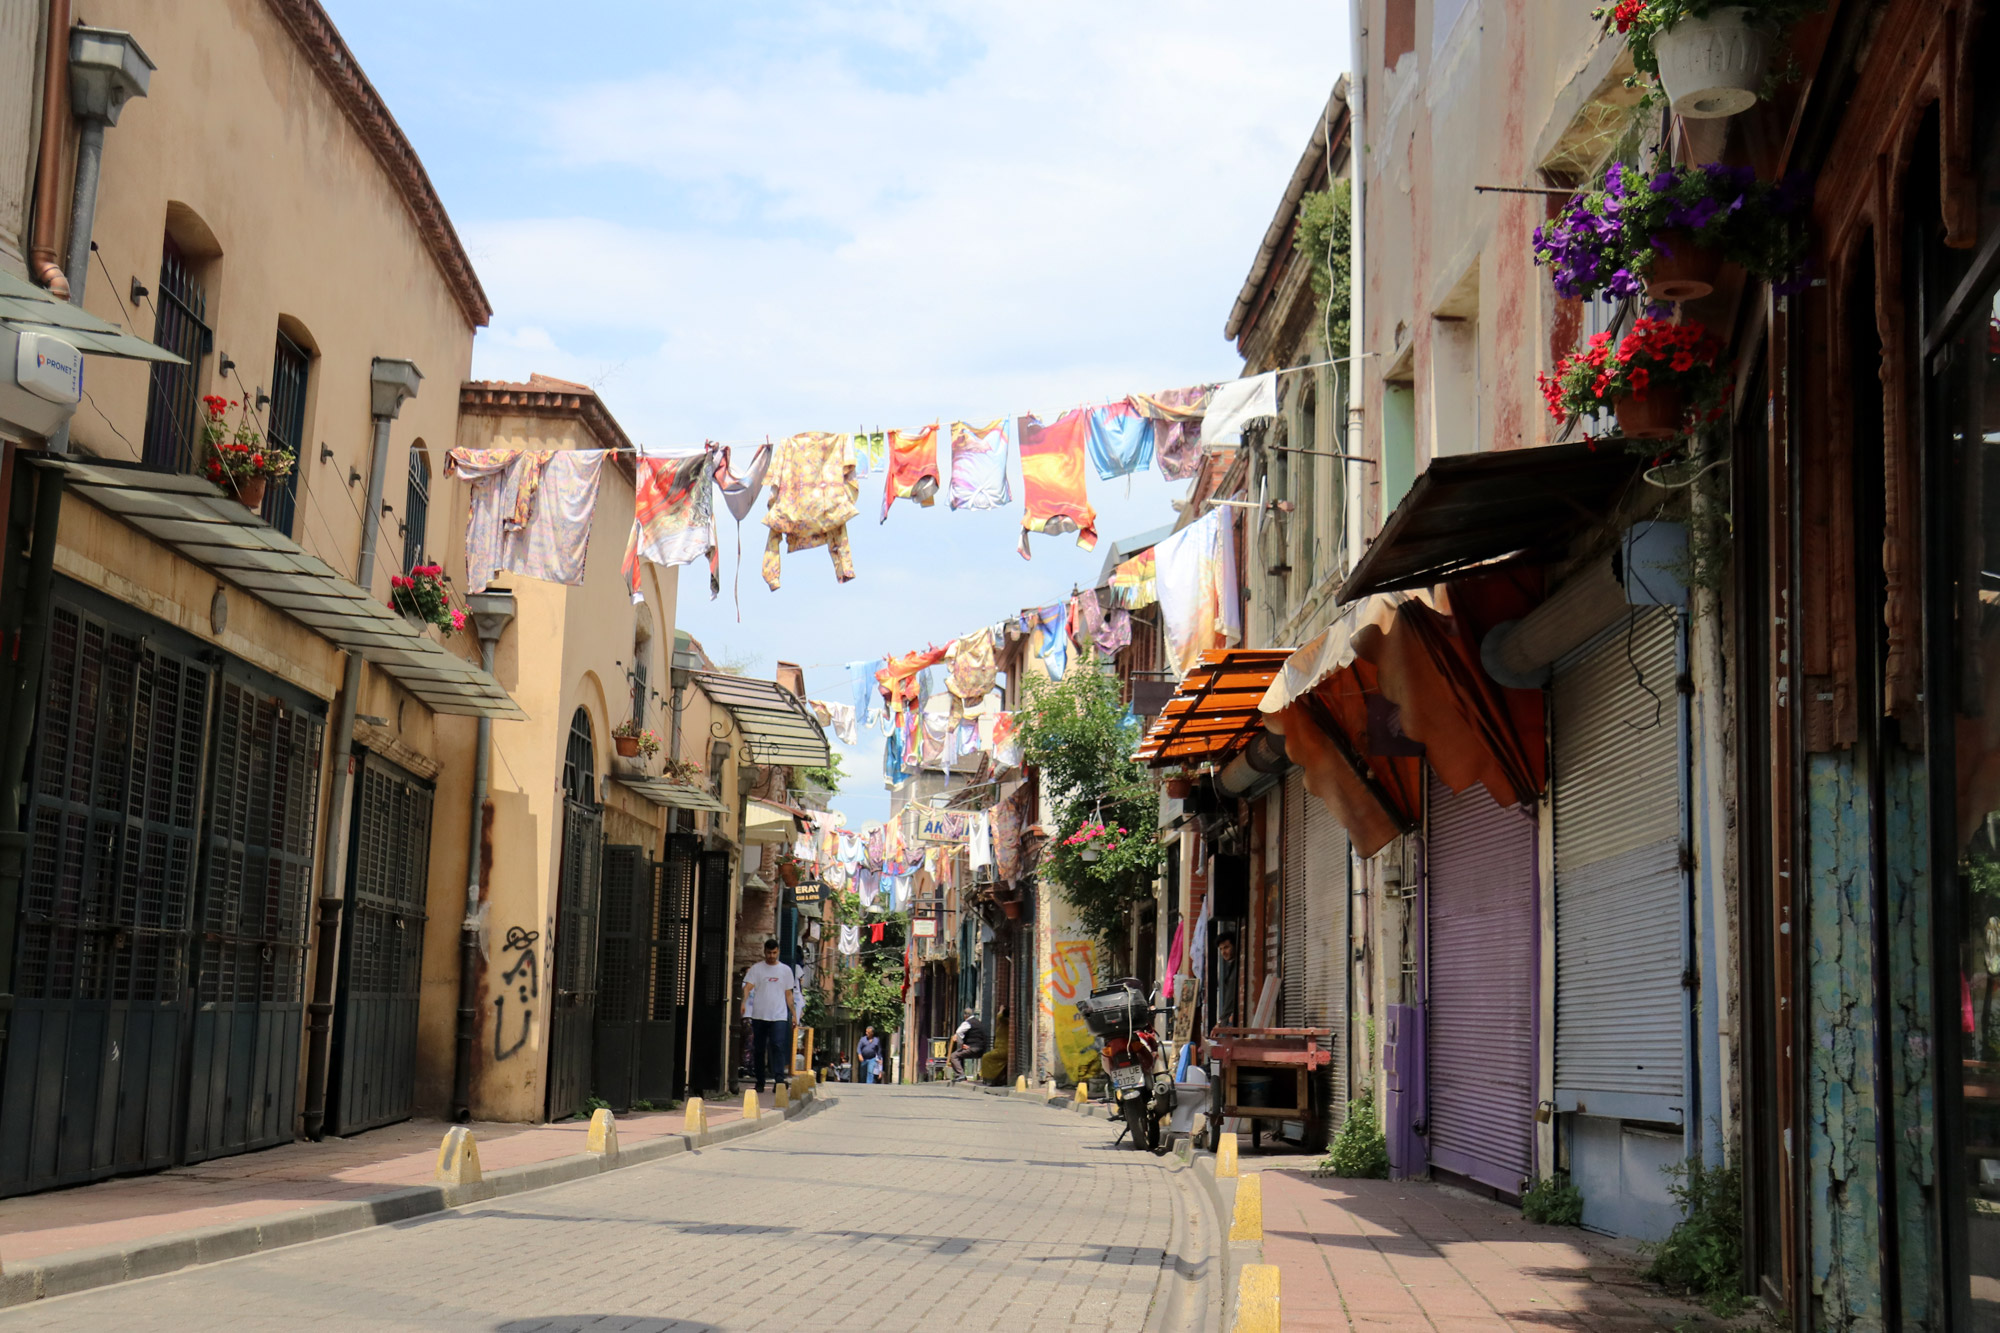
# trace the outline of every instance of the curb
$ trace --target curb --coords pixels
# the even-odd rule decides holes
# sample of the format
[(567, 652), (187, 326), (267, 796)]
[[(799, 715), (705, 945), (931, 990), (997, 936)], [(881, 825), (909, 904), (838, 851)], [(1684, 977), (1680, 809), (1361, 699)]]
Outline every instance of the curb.
[(562, 1184), (715, 1146), (772, 1128), (834, 1102), (811, 1090), (780, 1113), (767, 1111), (756, 1120), (736, 1120), (700, 1135), (668, 1134), (638, 1142), (609, 1157), (588, 1153), (494, 1170), (476, 1184), (414, 1186), (395, 1189), (367, 1199), (314, 1206), (273, 1217), (229, 1223), (159, 1236), (130, 1244), (116, 1244), (78, 1250), (0, 1270), (0, 1309), (243, 1257), (437, 1213), (467, 1205)]

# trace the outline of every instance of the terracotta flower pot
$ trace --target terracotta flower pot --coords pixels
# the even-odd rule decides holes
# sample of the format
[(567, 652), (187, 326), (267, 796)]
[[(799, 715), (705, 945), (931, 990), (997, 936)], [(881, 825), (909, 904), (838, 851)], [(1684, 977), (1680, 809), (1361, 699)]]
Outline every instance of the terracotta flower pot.
[(1696, 242), (1692, 232), (1681, 228), (1660, 233), (1654, 238), (1656, 256), (1643, 282), (1647, 293), (1652, 300), (1679, 302), (1698, 299), (1712, 293), (1722, 262), (1719, 253)]
[(630, 758), (637, 756), (639, 749), (639, 741), (637, 737), (618, 736), (613, 738), (616, 752), (620, 757)]
[(780, 863), (777, 869), (781, 881), (789, 887), (797, 887), (800, 877), (800, 867), (795, 863)]
[(1634, 439), (1671, 439), (1682, 435), (1685, 415), (1684, 396), (1677, 387), (1655, 386), (1643, 396), (1633, 395), (1619, 399), (1616, 404), (1616, 413), (1622, 436)]
[(1194, 783), (1192, 777), (1176, 777), (1167, 779), (1165, 786), (1166, 795), (1171, 799), (1180, 800), (1188, 799), (1193, 793)]
[(1021, 916), (1023, 904), (1021, 900), (1017, 898), (1000, 900), (1000, 904), (1005, 918), (1009, 920), (1018, 920)]
[(268, 479), (262, 475), (238, 479), (229, 479), (225, 481), (226, 488), (230, 490), (238, 501), (253, 512), (260, 510), (266, 493)]

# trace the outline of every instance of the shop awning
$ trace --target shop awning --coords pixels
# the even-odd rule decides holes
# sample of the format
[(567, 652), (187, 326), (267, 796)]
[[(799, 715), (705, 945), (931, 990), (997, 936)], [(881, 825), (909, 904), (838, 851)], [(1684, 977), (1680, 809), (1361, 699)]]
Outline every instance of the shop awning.
[(170, 363), (185, 364), (185, 359), (144, 339), (126, 333), (113, 324), (51, 294), (46, 290), (0, 269), (0, 322), (17, 331), (48, 333), (87, 353)]
[(437, 713), (520, 720), (528, 717), (488, 672), (425, 636), (408, 621), (202, 478), (107, 462), (41, 455), (29, 461), (64, 475), (69, 493), (103, 509), (260, 601), (281, 610), (343, 651), (355, 653), (385, 673)]
[(1291, 653), (1289, 649), (1227, 649), (1205, 653), (1188, 673), (1147, 732), (1134, 756), (1134, 761), (1154, 767), (1224, 762), (1265, 727), (1260, 703)]
[(1343, 604), (1375, 593), (1430, 586), (1479, 565), (1519, 554), (1546, 556), (1555, 552), (1581, 527), (1605, 518), (1631, 483), (1644, 460), (1620, 443), (1580, 443), (1437, 457), (1430, 462), (1338, 591)]
[(776, 683), (717, 672), (695, 673), (695, 681), (712, 700), (730, 711), (755, 761), (760, 764), (805, 767), (826, 767), (830, 762), (830, 752), (824, 730), (803, 700)]
[(633, 779), (617, 778), (617, 782), (642, 796), (655, 805), (668, 808), (726, 814), (728, 810), (718, 799), (705, 789), (675, 782), (662, 778)]
[(743, 826), (743, 841), (747, 844), (788, 845), (794, 841), (798, 831), (796, 819), (788, 810), (761, 800), (751, 799), (747, 803)]

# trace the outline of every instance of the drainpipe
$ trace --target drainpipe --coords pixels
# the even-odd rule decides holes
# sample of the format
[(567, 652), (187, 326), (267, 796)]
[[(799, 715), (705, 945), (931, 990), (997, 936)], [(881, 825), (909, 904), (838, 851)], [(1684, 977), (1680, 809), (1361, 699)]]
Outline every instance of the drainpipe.
[(29, 264), (31, 278), (60, 298), (69, 297), (69, 286), (58, 261), (57, 236), (59, 221), (57, 202), (65, 124), (63, 113), (68, 102), (68, 31), (71, 25), (69, 0), (50, 0), (44, 59), (44, 92), (35, 184), (35, 203)]
[[(1367, 275), (1365, 264), (1365, 187), (1368, 146), (1366, 131), (1367, 71), (1369, 67), (1363, 4), (1350, 5), (1350, 50), (1354, 66), (1348, 81), (1350, 197), (1350, 344), (1347, 368), (1349, 388), (1347, 442), (1342, 452), (1365, 454), (1363, 377), (1359, 372), (1368, 335), (1364, 316)], [(1360, 560), (1365, 544), (1365, 501), (1359, 486), (1345, 486), (1351, 511), (1346, 534), (1347, 568), (1351, 571)], [(1378, 449), (1376, 476), (1380, 481), (1383, 459)], [(1351, 477), (1356, 466), (1344, 460), (1341, 465)]]
[(116, 124), (126, 101), (147, 95), (151, 73), (156, 67), (128, 32), (79, 25), (69, 30), (69, 89), (71, 110), (82, 126), (74, 182), (66, 276), (69, 300), (81, 306), (88, 274), (105, 128)]
[[(486, 905), (482, 880), (485, 874), (492, 718), (482, 715), (477, 720), (473, 791), (469, 811), (467, 888), (460, 944), (460, 984), (451, 1115), (455, 1122), (466, 1123), (471, 1119), (470, 1102), (473, 1046), (475, 1040), (479, 993), (479, 968)], [(468, 595), (467, 602), (480, 641), (482, 668), (491, 676), (499, 639), (516, 612), (513, 594), (503, 588)]]
[[(306, 1136), (316, 1142), (324, 1137), (326, 1094), (329, 1072), (331, 1018), (334, 1006), (339, 937), (352, 821), (353, 733), (363, 660), (357, 653), (348, 652), (335, 725), (328, 808), (331, 822), (322, 867), (312, 1001), (309, 1005), (307, 1082), (303, 1120)], [(356, 582), (367, 593), (372, 586), (391, 423), (398, 416), (402, 402), (416, 394), (422, 375), (411, 361), (374, 358), (370, 378), (374, 436), (367, 503), (363, 510)]]

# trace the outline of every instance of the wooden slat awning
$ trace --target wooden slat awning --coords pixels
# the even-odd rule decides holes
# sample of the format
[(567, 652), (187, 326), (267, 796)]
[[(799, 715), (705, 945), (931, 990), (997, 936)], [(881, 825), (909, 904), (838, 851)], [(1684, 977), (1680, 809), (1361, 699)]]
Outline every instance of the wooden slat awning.
[(1186, 674), (1175, 694), (1152, 724), (1134, 755), (1135, 762), (1154, 767), (1176, 764), (1190, 765), (1225, 761), (1265, 727), (1260, 703), (1292, 651), (1281, 649), (1228, 649), (1204, 653), (1199, 663)]

